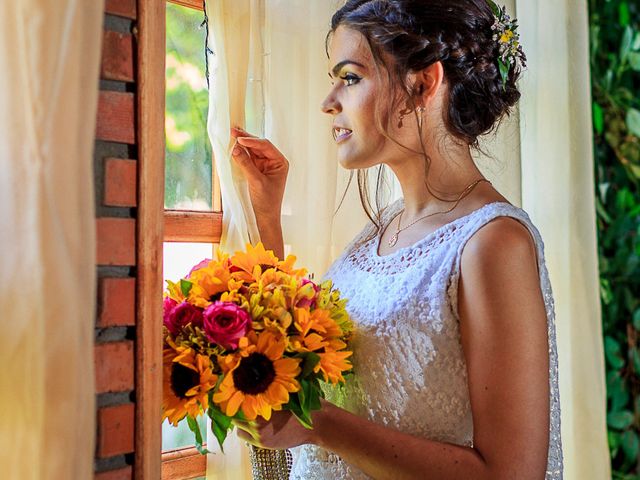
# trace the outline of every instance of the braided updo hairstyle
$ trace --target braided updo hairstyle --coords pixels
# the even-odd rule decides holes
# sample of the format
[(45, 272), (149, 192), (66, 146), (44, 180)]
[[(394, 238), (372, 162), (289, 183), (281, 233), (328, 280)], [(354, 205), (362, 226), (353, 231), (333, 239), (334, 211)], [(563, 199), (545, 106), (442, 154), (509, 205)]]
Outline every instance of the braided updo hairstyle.
[[(406, 94), (405, 101), (415, 95), (405, 81), (407, 74), (419, 71), (439, 61), (442, 63), (448, 91), (443, 118), (448, 133), (460, 142), (479, 149), (478, 138), (494, 130), (521, 97), (516, 84), (521, 72), (517, 66), (511, 66), (504, 85), (498, 66), (499, 46), (493, 35), (492, 26), (495, 19), (487, 0), (348, 0), (333, 16), (326, 43), (327, 49), (331, 35), (341, 26), (360, 32), (367, 41), (376, 64), (384, 66), (392, 85), (400, 85)], [(380, 230), (380, 187), (382, 183), (382, 166), (379, 166), (376, 194), (377, 211), (373, 214), (367, 188), (367, 172), (357, 171), (361, 199), (367, 214)], [(380, 125), (385, 136), (391, 119), (387, 114), (386, 125)], [(396, 99), (387, 112), (395, 111)], [(427, 175), (430, 161), (425, 153)]]
[[(477, 147), (479, 137), (492, 131), (499, 122), (519, 100), (520, 93), (516, 85), (520, 72), (515, 66), (509, 72), (507, 82), (503, 85), (497, 62), (499, 45), (493, 38), (491, 27), (495, 21), (492, 11), (486, 0), (349, 0), (333, 15), (327, 40), (339, 26), (344, 26), (362, 33), (368, 42), (376, 63), (384, 65), (397, 83), (406, 87), (403, 80), (408, 73), (421, 70), (439, 61), (442, 63), (449, 92), (445, 123), (449, 132), (469, 145)], [(394, 59), (393, 65), (389, 65), (384, 61), (383, 52)]]

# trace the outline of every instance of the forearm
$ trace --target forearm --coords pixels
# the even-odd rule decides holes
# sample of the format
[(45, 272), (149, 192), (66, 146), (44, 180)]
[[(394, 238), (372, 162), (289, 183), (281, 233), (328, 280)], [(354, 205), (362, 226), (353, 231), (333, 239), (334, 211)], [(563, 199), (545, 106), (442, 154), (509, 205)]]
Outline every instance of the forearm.
[(261, 215), (256, 215), (256, 221), (261, 241), (266, 250), (273, 250), (275, 255), (280, 259), (283, 259), (284, 255), (284, 244), (280, 218), (279, 212), (278, 215), (265, 216)]
[(502, 476), (491, 471), (479, 453), (471, 448), (433, 441), (412, 436), (374, 423), (332, 405), (328, 405), (314, 417), (315, 432), (313, 441), (319, 446), (335, 453), (348, 463), (355, 466), (376, 480), (385, 479), (404, 479), (431, 478), (445, 480), (459, 479), (469, 480), (497, 479)]

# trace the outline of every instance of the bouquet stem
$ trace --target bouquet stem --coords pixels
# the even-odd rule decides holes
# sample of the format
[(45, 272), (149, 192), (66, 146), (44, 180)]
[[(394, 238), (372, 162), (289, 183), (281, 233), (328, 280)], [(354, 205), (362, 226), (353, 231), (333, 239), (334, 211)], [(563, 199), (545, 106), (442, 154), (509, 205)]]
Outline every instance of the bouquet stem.
[(292, 453), (288, 450), (274, 450), (261, 448), (251, 445), (250, 450), (250, 457), (252, 468), (253, 480), (288, 480), (292, 464)]

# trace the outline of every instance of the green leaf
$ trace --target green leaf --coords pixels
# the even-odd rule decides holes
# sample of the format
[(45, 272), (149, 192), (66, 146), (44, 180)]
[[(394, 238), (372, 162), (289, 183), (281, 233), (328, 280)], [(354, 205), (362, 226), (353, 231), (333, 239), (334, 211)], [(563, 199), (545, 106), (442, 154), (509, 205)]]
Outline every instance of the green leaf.
[(217, 440), (221, 450), (224, 453), (223, 445), (229, 431), (232, 427), (232, 419), (221, 412), (215, 404), (211, 404), (208, 410), (208, 414), (211, 419), (211, 428)]
[(640, 448), (640, 444), (637, 433), (633, 430), (626, 430), (622, 435), (621, 442), (622, 440), (622, 448), (624, 452), (626, 457), (631, 461), (637, 461)]
[(632, 425), (634, 418), (633, 414), (629, 410), (618, 412), (609, 412), (607, 415), (607, 424), (611, 427), (616, 429), (621, 430), (625, 429)]
[(633, 30), (628, 24), (625, 29), (621, 43), (620, 50), (619, 54), (621, 63), (625, 62), (629, 53), (631, 49), (633, 38)]
[(630, 22), (630, 13), (628, 4), (625, 0), (619, 4), (619, 24), (624, 27), (628, 26)]
[(636, 71), (640, 72), (640, 52), (631, 52), (628, 57), (629, 63), (632, 69)]
[(640, 355), (637, 349), (633, 348), (631, 351), (631, 356), (633, 363), (634, 369), (636, 373), (636, 374), (640, 374)]
[(633, 315), (633, 320), (632, 318), (633, 325), (636, 330), (640, 331), (640, 308), (637, 308)]
[(506, 85), (508, 78), (509, 70), (509, 66), (506, 64), (500, 59), (498, 61), (503, 87), (503, 90), (506, 90)]
[(593, 118), (594, 128), (597, 134), (600, 135), (603, 133), (604, 127), (604, 115), (602, 107), (596, 102), (593, 102)]
[(494, 15), (499, 16), (500, 12), (500, 10), (496, 3), (495, 3), (491, 0), (487, 0), (490, 7)]
[(205, 455), (212, 452), (203, 447), (203, 440), (201, 432), (198, 424), (195, 419), (188, 415), (187, 418), (187, 422), (190, 429), (194, 434), (195, 438), (195, 444), (196, 448), (200, 454)]
[(187, 280), (181, 278), (180, 283), (180, 287), (182, 292), (185, 297), (189, 295), (190, 292), (193, 285), (193, 283)]
[(304, 354), (303, 366), (302, 367), (301, 378), (305, 378), (309, 376), (313, 371), (313, 370), (320, 360), (320, 356), (313, 352), (309, 352)]
[(640, 137), (640, 111), (634, 108), (630, 108), (627, 113), (626, 119), (626, 123), (627, 127), (631, 133), (637, 137)]
[(625, 362), (622, 356), (620, 346), (612, 337), (606, 336), (604, 340), (605, 351), (605, 355), (610, 365), (614, 368), (619, 369), (623, 367)]

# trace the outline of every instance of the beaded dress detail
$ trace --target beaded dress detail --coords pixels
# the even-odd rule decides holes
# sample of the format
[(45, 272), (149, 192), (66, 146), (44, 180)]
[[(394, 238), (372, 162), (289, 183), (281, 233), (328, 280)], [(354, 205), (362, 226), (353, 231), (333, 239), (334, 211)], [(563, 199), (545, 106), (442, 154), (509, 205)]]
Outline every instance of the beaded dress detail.
[[(550, 368), (550, 414), (547, 480), (560, 480), (563, 475), (554, 302), (544, 258), (544, 244), (539, 232), (525, 211), (506, 202), (492, 202), (441, 227), (409, 247), (401, 248), (386, 256), (378, 256), (379, 236), (363, 243), (375, 230), (371, 223), (351, 242), (325, 275), (348, 301), (347, 308), (356, 326), (352, 360), (355, 374), (350, 376), (344, 389), (327, 389), (327, 398), (334, 403), (377, 423), (414, 435), (438, 441), (468, 446), (473, 446), (473, 427), (467, 380), (466, 365), (460, 339), (457, 293), (461, 253), (468, 239), (480, 228), (496, 217), (507, 216), (517, 219), (528, 228), (536, 244), (541, 285), (547, 314)], [(293, 450), (294, 460), (291, 478), (297, 480), (332, 480), (365, 479), (369, 477), (334, 454), (313, 445), (304, 445)], [(401, 198), (383, 211), (383, 225), (387, 225), (404, 208)]]

